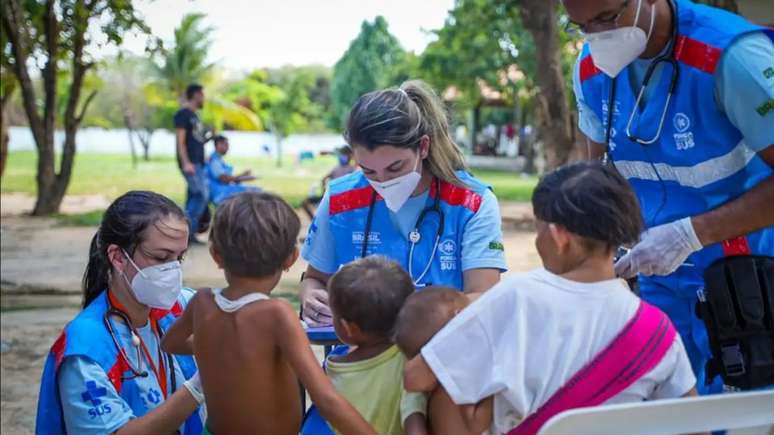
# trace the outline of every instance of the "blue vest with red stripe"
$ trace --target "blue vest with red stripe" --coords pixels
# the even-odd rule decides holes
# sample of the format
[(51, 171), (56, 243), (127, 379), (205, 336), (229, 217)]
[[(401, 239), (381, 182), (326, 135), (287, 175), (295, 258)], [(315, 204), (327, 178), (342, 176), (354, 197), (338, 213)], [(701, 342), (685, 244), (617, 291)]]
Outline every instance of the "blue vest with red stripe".
[[(137, 417), (144, 415), (147, 411), (138, 394), (138, 388), (133, 380), (122, 380), (129, 370), (128, 365), (120, 355), (104, 323), (104, 316), (108, 309), (107, 291), (104, 291), (75, 317), (65, 328), (52, 347), (45, 364), (41, 382), (36, 422), (36, 434), (66, 434), (66, 431), (58, 386), (58, 371), (63, 360), (71, 356), (85, 357), (99, 365), (119, 394), (127, 403)], [(165, 332), (182, 313), (185, 301), (181, 298), (170, 311), (151, 309), (151, 320), (157, 320), (160, 329)], [(187, 380), (196, 373), (196, 367), (194, 360), (191, 356), (175, 355), (175, 359)], [(185, 421), (185, 435), (199, 435), (202, 431), (203, 425), (197, 410)], [(178, 380), (177, 389), (182, 388), (183, 380)]]
[[(369, 208), (373, 207), (372, 225), (368, 235), (367, 255), (383, 255), (391, 258), (408, 271), (410, 243), (407, 234), (401, 234), (391, 220), (388, 207), (378, 194), (374, 200), (374, 191), (363, 173), (359, 171), (333, 181), (329, 185), (330, 204), (329, 213), (330, 226), (335, 242), (335, 256), (337, 264), (343, 265), (361, 257)], [(463, 234), (466, 225), (479, 209), (485, 191), (490, 188), (464, 171), (457, 171), (457, 175), (466, 187), (461, 187), (441, 181), (439, 190), (436, 182), (432, 183), (425, 208), (432, 207), (438, 195), (440, 209), (444, 216), (444, 228), (429, 270), (417, 285), (439, 285), (463, 290), (463, 276), (461, 268), (461, 250)], [(416, 244), (413, 254), (412, 279), (417, 280), (430, 262), (440, 220), (436, 213), (428, 213), (419, 228), (421, 239)]]
[[(622, 71), (617, 78), (608, 154), (619, 172), (629, 180), (639, 199), (646, 225), (653, 226), (704, 213), (737, 198), (771, 175), (772, 169), (745, 144), (741, 133), (718, 108), (714, 98), (715, 80), (714, 73), (724, 50), (740, 36), (755, 31), (765, 31), (774, 39), (774, 33), (750, 23), (740, 16), (683, 0), (676, 0), (679, 28), (675, 48), (675, 57), (679, 66), (679, 75), (675, 94), (670, 101), (659, 139), (651, 145), (641, 145), (628, 139), (626, 127), (641, 84), (630, 82), (629, 70)], [(673, 276), (651, 278), (673, 289), (677, 283), (700, 283), (703, 270), (715, 260), (725, 255), (774, 255), (774, 228), (769, 227), (742, 237), (709, 246), (691, 255)], [(580, 67), (581, 88), (586, 103), (607, 127), (611, 79), (596, 68), (586, 44), (581, 54)], [(655, 136), (666, 101), (672, 70), (665, 64), (659, 77), (648, 85), (656, 87), (644, 108), (635, 114), (631, 129), (633, 135), (647, 139)]]

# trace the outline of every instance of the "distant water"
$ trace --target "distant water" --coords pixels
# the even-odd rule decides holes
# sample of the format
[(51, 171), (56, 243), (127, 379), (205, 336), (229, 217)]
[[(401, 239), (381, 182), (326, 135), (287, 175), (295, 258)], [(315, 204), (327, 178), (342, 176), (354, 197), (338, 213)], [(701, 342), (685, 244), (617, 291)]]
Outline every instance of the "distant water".
[[(78, 152), (104, 153), (113, 154), (130, 153), (130, 144), (127, 130), (119, 129), (83, 128), (78, 131), (76, 142)], [(231, 155), (249, 157), (269, 154), (274, 155), (276, 147), (275, 137), (271, 133), (259, 132), (227, 131), (221, 133), (229, 139)], [(331, 151), (344, 143), (340, 134), (297, 134), (288, 136), (282, 143), (283, 153), (295, 154), (306, 151), (317, 153), (321, 151)], [(175, 154), (174, 133), (167, 130), (158, 130), (153, 134), (149, 150), (152, 155), (167, 156)], [(26, 127), (9, 127), (9, 138), (9, 151), (34, 151), (35, 145), (31, 131)], [(64, 140), (64, 131), (57, 131), (55, 135), (55, 146), (57, 151), (61, 151), (61, 147)], [(139, 141), (135, 138), (135, 145), (138, 155), (142, 155), (142, 148)], [(212, 141), (207, 145), (208, 153), (212, 150)]]

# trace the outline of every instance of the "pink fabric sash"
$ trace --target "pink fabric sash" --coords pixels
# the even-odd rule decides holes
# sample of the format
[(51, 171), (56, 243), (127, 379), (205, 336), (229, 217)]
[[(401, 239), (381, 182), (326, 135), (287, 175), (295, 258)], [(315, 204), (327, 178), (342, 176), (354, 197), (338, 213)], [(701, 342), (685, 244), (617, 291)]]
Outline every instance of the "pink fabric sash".
[(676, 332), (671, 322), (663, 312), (641, 300), (637, 311), (634, 316), (610, 344), (589, 363), (577, 373), (542, 406), (515, 428), (510, 431), (508, 435), (534, 435), (552, 417), (566, 410), (599, 405), (623, 391), (638, 379), (647, 373), (659, 363), (673, 343)]

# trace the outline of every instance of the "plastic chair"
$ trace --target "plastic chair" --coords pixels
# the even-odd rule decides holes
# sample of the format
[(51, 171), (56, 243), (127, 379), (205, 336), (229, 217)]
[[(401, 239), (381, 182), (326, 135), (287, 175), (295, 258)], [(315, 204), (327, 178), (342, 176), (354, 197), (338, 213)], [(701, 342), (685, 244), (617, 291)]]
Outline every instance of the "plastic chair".
[(650, 434), (676, 434), (728, 430), (728, 434), (744, 435), (774, 435), (774, 391), (761, 391), (653, 401), (602, 406), (576, 409), (564, 412), (552, 418), (541, 429), (538, 435), (559, 435)]

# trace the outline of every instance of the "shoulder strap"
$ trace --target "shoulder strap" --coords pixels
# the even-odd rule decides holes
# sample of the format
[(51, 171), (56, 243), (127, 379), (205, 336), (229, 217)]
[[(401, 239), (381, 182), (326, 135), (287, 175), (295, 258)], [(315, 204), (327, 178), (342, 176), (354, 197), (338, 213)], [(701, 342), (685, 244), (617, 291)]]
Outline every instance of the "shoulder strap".
[(535, 434), (552, 417), (566, 410), (599, 405), (618, 394), (655, 367), (662, 359), (673, 343), (676, 332), (667, 316), (655, 307), (641, 301), (636, 313), (612, 342), (589, 363), (579, 371), (541, 407), (518, 426), (510, 431), (508, 435), (518, 435)]

